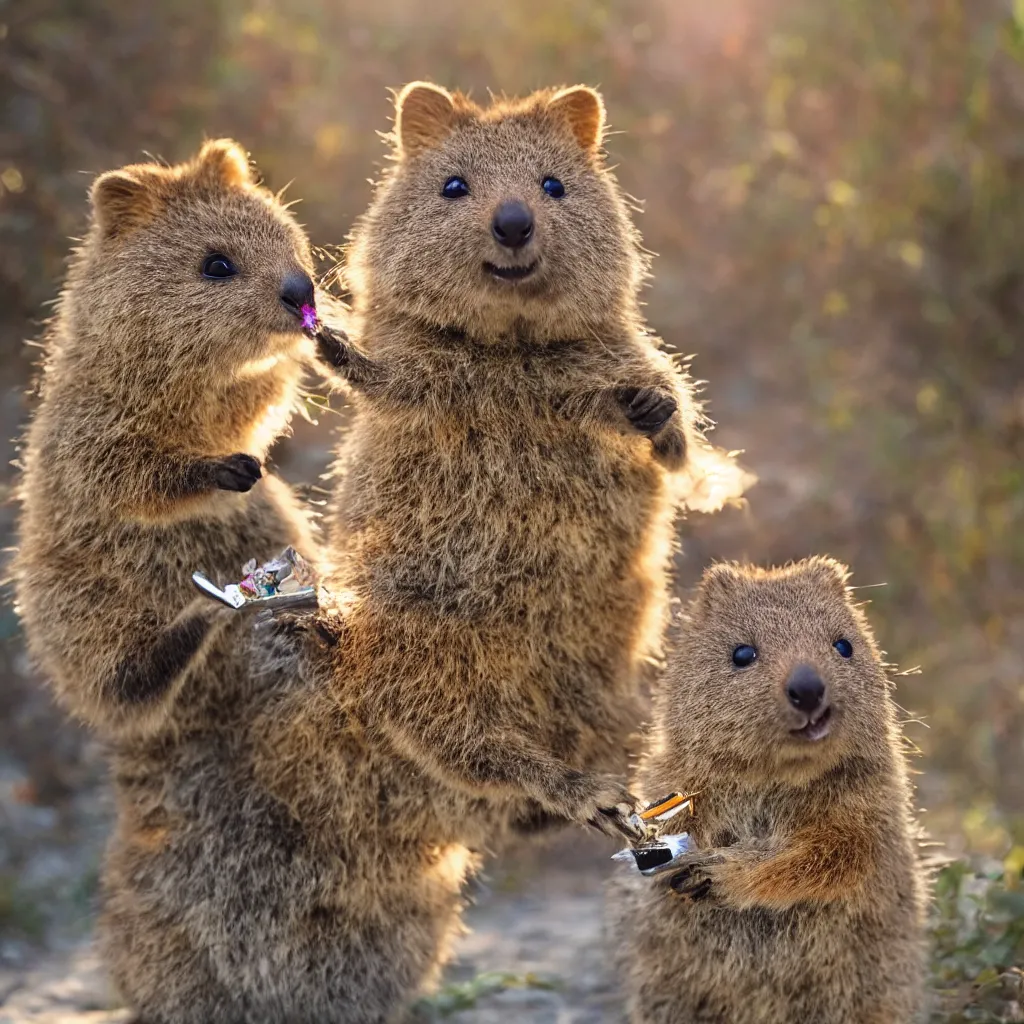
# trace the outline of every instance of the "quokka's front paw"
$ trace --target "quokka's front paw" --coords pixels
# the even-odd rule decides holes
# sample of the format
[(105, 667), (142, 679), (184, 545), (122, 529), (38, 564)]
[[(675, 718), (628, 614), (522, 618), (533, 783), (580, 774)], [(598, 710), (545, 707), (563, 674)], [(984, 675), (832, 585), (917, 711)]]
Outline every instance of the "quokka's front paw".
[(275, 612), (268, 610), (260, 613), (255, 624), (255, 629), (301, 644), (311, 644), (318, 647), (331, 648), (338, 646), (340, 638), (335, 626), (329, 618), (318, 612), (299, 613), (295, 612)]
[(673, 875), (669, 883), (674, 892), (686, 900), (695, 902), (707, 899), (713, 894), (713, 880), (706, 871), (699, 865), (685, 867)]
[(650, 437), (660, 432), (676, 412), (678, 404), (674, 396), (668, 391), (658, 388), (646, 388), (624, 387), (616, 390), (616, 398), (620, 405), (627, 420), (637, 431)]
[(350, 360), (347, 335), (340, 330), (322, 325), (315, 335), (319, 358), (328, 365), (337, 369), (346, 366)]
[(698, 850), (687, 856), (668, 882), (672, 889), (681, 896), (692, 901), (711, 901), (722, 903), (729, 901), (734, 888), (737, 871), (741, 871), (745, 859), (756, 855), (756, 851), (763, 851), (767, 846), (762, 842), (735, 844), (729, 847)]
[(253, 628), (259, 637), (262, 648), (297, 670), (300, 676), (308, 681), (317, 680), (326, 682), (333, 676), (335, 651), (340, 640), (338, 626), (332, 626), (331, 617), (319, 613), (279, 612), (264, 610), (257, 615)]
[(578, 823), (590, 826), (607, 835), (635, 837), (635, 830), (629, 822), (629, 817), (638, 805), (638, 800), (629, 790), (624, 780), (615, 776), (592, 773), (578, 773), (562, 796), (565, 817)]
[(262, 475), (260, 461), (246, 453), (236, 453), (214, 461), (212, 473), (213, 482), (218, 489), (237, 492), (249, 492)]

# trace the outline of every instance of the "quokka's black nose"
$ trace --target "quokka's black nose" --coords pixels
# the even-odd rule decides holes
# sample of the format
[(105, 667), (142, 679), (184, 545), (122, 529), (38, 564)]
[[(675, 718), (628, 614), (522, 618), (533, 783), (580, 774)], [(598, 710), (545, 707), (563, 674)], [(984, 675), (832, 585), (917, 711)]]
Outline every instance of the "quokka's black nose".
[(520, 201), (510, 201), (502, 204), (495, 213), (492, 224), (492, 234), (501, 245), (513, 249), (519, 248), (526, 244), (532, 236), (534, 225), (532, 211)]
[(300, 271), (292, 271), (285, 276), (282, 282), (280, 293), (281, 302), (290, 311), (301, 318), (303, 305), (313, 306), (314, 302), (314, 283), (308, 275)]
[(817, 671), (809, 665), (798, 665), (793, 671), (787, 681), (786, 690), (787, 697), (792, 705), (799, 710), (809, 714), (818, 709), (825, 699), (826, 687)]

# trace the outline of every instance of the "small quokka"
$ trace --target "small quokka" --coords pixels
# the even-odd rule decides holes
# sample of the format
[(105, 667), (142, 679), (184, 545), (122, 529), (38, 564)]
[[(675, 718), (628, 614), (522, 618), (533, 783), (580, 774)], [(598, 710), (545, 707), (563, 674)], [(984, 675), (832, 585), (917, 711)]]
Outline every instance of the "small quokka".
[(653, 799), (676, 789), (696, 794), (692, 819), (673, 819), (672, 832), (687, 830), (697, 849), (678, 870), (652, 879), (631, 875), (613, 885), (612, 919), (623, 963), (631, 1023), (648, 1024), (909, 1024), (922, 1009), (926, 879), (920, 861), (903, 745), (889, 679), (865, 616), (850, 598), (845, 567), (818, 556), (778, 570), (719, 564), (707, 570), (656, 698), (654, 735), (636, 781), (640, 794)]
[(26, 435), (17, 575), (17, 601), (30, 648), (64, 705), (109, 741), (118, 817), (103, 872), (99, 944), (118, 988), (143, 1024), (309, 1024), (350, 1019), (336, 1008), (353, 990), (373, 983), (351, 960), (331, 907), (337, 890), (360, 884), (339, 871), (334, 852), (255, 776), (252, 724), (302, 686), (293, 656), (269, 638), (251, 634), (250, 620), (195, 595), (189, 575), (198, 568), (221, 582), (235, 580), (249, 557), (269, 558), (290, 544), (312, 557), (314, 537), (288, 486), (260, 468), (269, 446), (286, 427), (304, 366), (314, 354), (302, 331), (302, 310), (315, 301), (309, 249), (304, 233), (274, 195), (255, 182), (245, 153), (229, 140), (208, 142), (195, 159), (177, 166), (136, 165), (99, 175), (92, 188), (93, 223), (73, 262), (46, 340), (40, 403)]

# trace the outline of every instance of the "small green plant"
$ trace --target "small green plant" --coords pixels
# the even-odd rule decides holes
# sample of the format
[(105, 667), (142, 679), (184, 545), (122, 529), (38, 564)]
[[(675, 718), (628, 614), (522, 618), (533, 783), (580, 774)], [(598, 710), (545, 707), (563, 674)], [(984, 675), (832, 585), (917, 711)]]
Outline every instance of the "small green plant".
[(425, 1022), (444, 1019), (464, 1010), (474, 1008), (481, 998), (512, 988), (526, 988), (542, 990), (552, 990), (558, 987), (557, 981), (540, 977), (531, 973), (519, 974), (500, 972), (483, 972), (466, 981), (453, 983), (444, 986), (435, 994), (420, 1000), (416, 1005), (416, 1020)]
[(971, 1021), (986, 1024), (1020, 1024), (1024, 1019), (1024, 888), (1001, 872), (976, 872), (967, 863), (957, 862), (944, 866), (936, 878), (932, 930), (933, 947), (932, 984), (937, 996), (931, 1024), (966, 1024)]

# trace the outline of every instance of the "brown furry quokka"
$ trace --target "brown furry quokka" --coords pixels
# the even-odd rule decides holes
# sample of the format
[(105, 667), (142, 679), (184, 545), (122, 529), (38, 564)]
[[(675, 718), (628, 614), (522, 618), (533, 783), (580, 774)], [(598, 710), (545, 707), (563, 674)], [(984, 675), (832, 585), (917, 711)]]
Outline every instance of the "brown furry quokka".
[(32, 653), (49, 675), (63, 704), (107, 736), (132, 740), (161, 729), (180, 707), (179, 693), (191, 671), (199, 668), (214, 638), (215, 606), (196, 597), (188, 581), (193, 567), (236, 576), (251, 553), (272, 552), (283, 544), (310, 545), (306, 522), (283, 483), (262, 475), (260, 461), (287, 424), (302, 368), (298, 357), (305, 345), (297, 310), (313, 298), (308, 245), (302, 232), (271, 194), (253, 183), (247, 158), (234, 142), (208, 142), (193, 162), (175, 167), (139, 164), (101, 175), (92, 187), (93, 218), (88, 236), (73, 257), (67, 281), (47, 334), (39, 404), (25, 441), (16, 596)]
[(600, 152), (605, 113), (599, 94), (586, 87), (544, 91), (484, 108), (431, 84), (413, 83), (397, 97), (394, 163), (353, 235), (346, 268), (354, 299), (354, 325), (366, 355), (341, 345), (331, 359), (356, 388), (357, 417), (341, 449), (328, 556), (335, 562), (332, 587), (347, 596), (335, 657), (338, 694), (377, 739), (417, 764), (442, 788), (489, 800), (527, 802), (568, 821), (587, 822), (629, 797), (622, 781), (629, 733), (636, 725), (639, 668), (660, 647), (674, 516), (686, 489), (671, 475), (699, 463), (708, 451), (689, 380), (643, 327), (636, 297), (647, 266), (619, 189)]
[(923, 925), (927, 886), (920, 862), (902, 739), (887, 674), (867, 621), (846, 590), (846, 568), (820, 556), (776, 570), (720, 565), (707, 570), (656, 700), (654, 735), (636, 783), (641, 793), (654, 799), (672, 790), (696, 791), (695, 816), (671, 831), (687, 830), (698, 849), (680, 870), (651, 880), (634, 874), (613, 886), (614, 929), (624, 960), (631, 1022), (642, 1024), (909, 1024), (923, 1005)]
[[(354, 299), (353, 329), (365, 352), (321, 333), (322, 354), (353, 387), (356, 416), (340, 450), (330, 526), (328, 587), (338, 599), (334, 648), (310, 647), (312, 671), (330, 679), (334, 697), (315, 707), (300, 698), (266, 720), (264, 774), (286, 791), (299, 820), (321, 820), (349, 874), (334, 892), (338, 907), (381, 982), (351, 1009), (351, 1020), (382, 1020), (396, 990), (410, 998), (437, 974), (458, 921), (459, 891), (475, 852), (499, 842), (507, 826), (545, 817), (608, 826), (604, 811), (631, 800), (624, 779), (628, 735), (637, 725), (639, 671), (660, 643), (674, 515), (692, 469), (708, 453), (689, 380), (643, 329), (636, 302), (645, 263), (620, 193), (599, 152), (604, 115), (599, 95), (582, 86), (482, 108), (437, 87), (417, 82), (398, 95), (394, 162), (354, 235), (347, 268)], [(346, 800), (333, 800), (331, 780), (348, 780)]]
[(269, 557), (291, 544), (312, 555), (309, 526), (287, 486), (259, 466), (270, 444), (285, 428), (309, 345), (301, 333), (300, 308), (314, 299), (306, 236), (276, 198), (253, 180), (246, 155), (230, 141), (215, 141), (180, 166), (135, 165), (101, 175), (92, 188), (93, 217), (88, 236), (76, 253), (47, 339), (40, 402), (25, 443), (16, 595), (31, 652), (53, 682), (61, 702), (110, 741), (119, 816), (105, 866), (100, 940), (107, 963), (127, 1000), (147, 1024), (245, 1024), (338, 1020), (333, 1007), (348, 985), (343, 948), (330, 931), (328, 857), (253, 774), (252, 720), (301, 685), (295, 663), (269, 639), (254, 642), (244, 619), (195, 596), (188, 577), (195, 568), (228, 582), (250, 556)]

